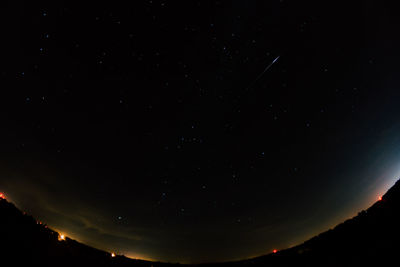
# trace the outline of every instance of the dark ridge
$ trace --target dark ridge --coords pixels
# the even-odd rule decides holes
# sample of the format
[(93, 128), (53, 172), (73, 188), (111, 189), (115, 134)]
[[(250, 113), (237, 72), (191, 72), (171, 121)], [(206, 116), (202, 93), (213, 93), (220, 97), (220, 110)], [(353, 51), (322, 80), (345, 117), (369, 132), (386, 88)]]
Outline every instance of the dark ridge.
[(385, 264), (389, 266), (399, 266), (397, 254), (400, 250), (400, 179), (387, 192), (380, 201), (375, 202), (369, 209), (360, 211), (358, 215), (338, 225), (334, 228), (320, 234), (314, 237), (300, 245), (272, 254), (238, 262), (234, 264), (245, 265), (276, 266), (381, 266)]
[[(367, 209), (359, 212), (357, 216), (338, 225), (334, 228), (322, 233), (298, 246), (271, 254), (251, 259), (233, 262), (192, 265), (196, 266), (295, 266), (380, 266), (385, 265), (398, 266), (397, 254), (400, 250), (400, 179), (380, 200)], [(69, 238), (60, 241), (58, 233), (50, 229), (46, 225), (36, 221), (33, 217), (23, 213), (6, 200), (0, 198), (0, 258), (2, 262), (11, 262), (5, 266), (142, 266), (180, 266), (175, 264), (130, 259), (120, 255), (112, 258), (110, 253), (89, 247)]]
[(48, 227), (44, 224), (36, 220), (31, 216), (25, 214), (5, 199), (0, 198), (0, 266), (75, 266), (155, 266), (175, 266), (176, 264), (163, 263), (132, 259), (119, 254), (112, 258), (110, 253), (87, 246), (67, 237), (63, 240), (59, 240), (59, 234)]

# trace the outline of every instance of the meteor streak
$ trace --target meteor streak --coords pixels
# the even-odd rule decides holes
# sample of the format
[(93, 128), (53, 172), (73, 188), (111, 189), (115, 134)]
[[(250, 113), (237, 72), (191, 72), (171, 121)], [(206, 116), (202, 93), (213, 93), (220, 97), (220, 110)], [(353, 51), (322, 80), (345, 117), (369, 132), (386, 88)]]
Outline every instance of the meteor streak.
[(277, 56), (265, 69), (261, 72), (251, 84), (247, 87), (246, 86), (246, 90), (247, 90), (262, 77), (267, 70), (269, 70), (269, 69), (280, 57), (281, 56)]

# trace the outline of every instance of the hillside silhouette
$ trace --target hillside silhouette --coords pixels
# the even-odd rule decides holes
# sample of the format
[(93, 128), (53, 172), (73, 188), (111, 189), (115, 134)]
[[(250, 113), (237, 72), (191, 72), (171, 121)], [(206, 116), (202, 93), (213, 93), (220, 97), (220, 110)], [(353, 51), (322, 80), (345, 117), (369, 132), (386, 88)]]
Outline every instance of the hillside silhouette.
[(385, 195), (366, 210), (359, 212), (357, 216), (342, 223), (333, 228), (314, 237), (300, 245), (284, 250), (264, 256), (258, 257), (253, 259), (230, 263), (230, 265), (291, 266), (400, 266), (399, 258), (400, 246), (400, 180), (398, 180), (393, 187), (389, 189)]
[[(252, 259), (224, 263), (191, 265), (195, 266), (305, 266), (399, 266), (400, 238), (400, 179), (383, 197), (369, 208), (358, 213), (358, 215), (315, 237), (295, 247)], [(60, 235), (32, 217), (25, 214), (18, 209), (11, 203), (0, 197), (0, 258), (2, 262), (10, 262), (6, 266), (179, 266), (179, 264), (173, 264), (130, 259), (119, 255), (112, 257), (110, 253), (87, 246), (66, 237), (65, 240), (60, 240)]]
[(60, 240), (60, 234), (52, 230), (40, 221), (36, 221), (33, 217), (25, 214), (16, 208), (14, 204), (10, 203), (0, 195), (0, 266), (75, 266), (144, 266), (174, 266), (174, 264), (159, 263), (132, 259), (119, 255), (111, 256), (111, 253), (103, 251), (87, 246), (69, 238), (63, 236), (64, 240)]

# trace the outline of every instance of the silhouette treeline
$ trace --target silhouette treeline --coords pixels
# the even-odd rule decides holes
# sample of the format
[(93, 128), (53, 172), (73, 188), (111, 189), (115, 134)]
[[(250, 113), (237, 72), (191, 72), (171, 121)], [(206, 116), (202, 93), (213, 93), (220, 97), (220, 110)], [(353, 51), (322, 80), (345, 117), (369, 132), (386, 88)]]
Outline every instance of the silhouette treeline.
[[(315, 237), (295, 247), (255, 258), (241, 261), (192, 265), (206, 267), (217, 266), (221, 267), (230, 266), (400, 266), (399, 258), (400, 254), (400, 180), (378, 201), (369, 208), (358, 213), (358, 215)], [(130, 259), (122, 256), (111, 257), (111, 254), (82, 244), (67, 237), (65, 240), (59, 240), (59, 234), (37, 221), (32, 217), (24, 214), (13, 205), (4, 199), (0, 199), (0, 266), (152, 266), (179, 266), (179, 264), (164, 263)]]
[(229, 266), (308, 266), (336, 266), (340, 267), (351, 266), (400, 266), (400, 179), (380, 200), (376, 202), (369, 208), (360, 212), (354, 218), (347, 220), (333, 228), (314, 237), (300, 245), (291, 248), (267, 255), (247, 260), (222, 264), (210, 264), (206, 266), (222, 265)]
[(33, 266), (49, 266), (60, 267), (97, 266), (144, 266), (148, 267), (153, 266), (175, 266), (178, 264), (171, 264), (132, 259), (119, 255), (112, 257), (111, 253), (99, 250), (82, 244), (67, 237), (63, 240), (60, 240), (60, 234), (48, 228), (48, 226), (36, 220), (31, 216), (26, 215), (5, 199), (0, 198), (0, 267), (22, 266), (26, 267)]

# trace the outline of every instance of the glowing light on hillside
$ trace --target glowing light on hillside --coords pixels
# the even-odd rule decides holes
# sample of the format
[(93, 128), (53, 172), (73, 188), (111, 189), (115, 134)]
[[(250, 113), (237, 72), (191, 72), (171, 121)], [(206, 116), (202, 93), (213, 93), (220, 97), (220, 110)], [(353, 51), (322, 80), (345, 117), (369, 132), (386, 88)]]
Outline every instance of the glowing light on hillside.
[(60, 241), (64, 241), (65, 239), (65, 235), (63, 234), (59, 234), (58, 239)]
[(379, 196), (378, 199), (380, 202), (382, 200), (382, 196)]
[(277, 251), (275, 248), (273, 251), (274, 254), (278, 252)]
[(116, 255), (113, 251), (111, 254), (111, 257), (115, 257)]
[(0, 199), (6, 199), (5, 195), (2, 193), (0, 193)]

